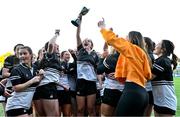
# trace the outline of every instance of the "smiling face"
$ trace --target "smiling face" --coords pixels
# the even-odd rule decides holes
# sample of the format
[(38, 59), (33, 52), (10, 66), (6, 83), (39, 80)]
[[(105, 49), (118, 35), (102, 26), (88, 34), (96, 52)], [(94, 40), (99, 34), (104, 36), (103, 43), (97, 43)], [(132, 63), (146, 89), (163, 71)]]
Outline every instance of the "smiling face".
[(32, 51), (30, 51), (26, 48), (20, 48), (19, 52), (19, 56), (21, 63), (23, 63), (27, 65), (31, 65), (33, 56)]
[(67, 62), (70, 60), (70, 55), (68, 51), (65, 51), (61, 53), (62, 55), (62, 59)]
[(94, 47), (93, 46), (92, 40), (86, 38), (85, 41), (84, 39), (82, 43), (83, 47), (84, 48), (88, 50), (90, 50)]

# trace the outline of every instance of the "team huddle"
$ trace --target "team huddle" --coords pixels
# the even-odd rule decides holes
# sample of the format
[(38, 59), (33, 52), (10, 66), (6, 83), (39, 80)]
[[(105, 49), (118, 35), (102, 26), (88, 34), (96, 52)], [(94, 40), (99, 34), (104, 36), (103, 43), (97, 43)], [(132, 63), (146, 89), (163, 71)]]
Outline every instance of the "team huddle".
[[(59, 35), (59, 30), (56, 30), (54, 37), (51, 39), (39, 50), (37, 59), (34, 59), (33, 53), (31, 48), (22, 44), (17, 44), (14, 48), (15, 54), (6, 58), (4, 66), (1, 70), (2, 78), (0, 86), (0, 94), (6, 98), (5, 103), (5, 110), (6, 116), (20, 116), (18, 117), (39, 116), (151, 116), (152, 110), (155, 116), (174, 116), (176, 112), (177, 102), (173, 80), (173, 71), (177, 65), (177, 57), (174, 53), (174, 44), (169, 40), (163, 40), (156, 45), (150, 38), (142, 36), (140, 32), (136, 31), (129, 32), (127, 38), (122, 38), (113, 32), (113, 28), (107, 29), (106, 27), (104, 19), (97, 23), (103, 38), (105, 41), (102, 54), (93, 50), (93, 44), (92, 40), (87, 38), (82, 41), (80, 34), (81, 32), (81, 21), (76, 31), (77, 47), (76, 51), (71, 49), (60, 52), (59, 50), (60, 46), (56, 42)], [(79, 18), (82, 22), (82, 15), (79, 15)], [(70, 57), (73, 57), (73, 62), (70, 62)], [(154, 55), (158, 55), (155, 59)]]

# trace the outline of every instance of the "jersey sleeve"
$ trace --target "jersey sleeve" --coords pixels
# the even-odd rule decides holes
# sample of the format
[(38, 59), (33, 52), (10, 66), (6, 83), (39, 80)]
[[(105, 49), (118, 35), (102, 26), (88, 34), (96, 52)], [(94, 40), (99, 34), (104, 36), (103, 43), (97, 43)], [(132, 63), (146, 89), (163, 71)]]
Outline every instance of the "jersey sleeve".
[(166, 67), (163, 61), (155, 61), (153, 65), (152, 72), (154, 75), (158, 75), (162, 74), (165, 70), (165, 66)]
[(18, 69), (13, 69), (11, 73), (10, 79), (12, 84), (12, 86), (14, 86), (20, 84), (21, 84), (21, 77), (20, 73)]

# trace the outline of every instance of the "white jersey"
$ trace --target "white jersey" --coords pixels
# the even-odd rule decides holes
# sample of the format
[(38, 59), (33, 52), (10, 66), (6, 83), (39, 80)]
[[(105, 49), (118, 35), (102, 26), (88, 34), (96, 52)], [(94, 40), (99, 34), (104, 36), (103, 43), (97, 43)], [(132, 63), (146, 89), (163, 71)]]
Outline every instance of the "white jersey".
[(106, 76), (105, 75), (104, 88), (111, 89), (116, 89), (120, 91), (123, 91), (124, 87), (124, 84), (120, 84), (116, 79), (109, 78)]
[(12, 87), (12, 84), (10, 79), (8, 77), (7, 80), (6, 87), (9, 88), (7, 87)]
[(146, 91), (152, 91), (152, 86), (151, 81), (148, 81), (145, 86)]
[(70, 88), (71, 91), (76, 91), (76, 78), (70, 75), (68, 75), (68, 81)]
[(30, 109), (33, 97), (35, 91), (35, 87), (32, 87), (28, 88), (25, 90), (21, 92), (14, 92), (10, 95), (13, 95), (7, 99), (6, 108), (5, 110), (7, 111), (13, 109), (23, 108), (26, 109)]
[(84, 79), (90, 81), (97, 81), (97, 75), (96, 75), (94, 67), (89, 63), (87, 62), (82, 61), (78, 61), (77, 64), (77, 78), (80, 79)]
[(172, 61), (166, 56), (160, 56), (160, 57), (156, 59), (153, 65), (152, 72), (156, 77), (151, 81), (152, 83), (152, 89), (154, 101), (154, 104), (158, 106), (165, 107), (166, 107), (175, 111), (176, 111), (177, 105), (177, 99), (175, 94), (175, 90), (173, 80), (173, 73), (171, 63)]
[(55, 84), (59, 83), (60, 72), (56, 69), (52, 68), (48, 68), (44, 69), (45, 73), (44, 72), (44, 77), (41, 81), (39, 85), (40, 86), (45, 85), (51, 83), (57, 83)]
[(60, 85), (57, 85), (57, 90), (64, 90), (63, 86), (64, 87), (67, 89), (71, 88), (70, 87), (67, 74), (61, 74), (59, 78), (59, 83), (58, 84)]
[(153, 81), (152, 83), (152, 87), (154, 102), (154, 104), (160, 106), (169, 108), (176, 111), (177, 107), (177, 99), (175, 95), (175, 91), (173, 81), (167, 81), (163, 80), (161, 81)]

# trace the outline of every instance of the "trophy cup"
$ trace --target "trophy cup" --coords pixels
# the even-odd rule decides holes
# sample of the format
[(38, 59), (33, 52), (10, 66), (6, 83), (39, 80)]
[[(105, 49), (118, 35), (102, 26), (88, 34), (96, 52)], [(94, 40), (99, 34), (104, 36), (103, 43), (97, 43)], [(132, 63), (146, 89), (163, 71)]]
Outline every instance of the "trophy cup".
[(88, 12), (90, 10), (85, 7), (84, 6), (79, 14), (78, 18), (74, 20), (71, 20), (71, 22), (74, 26), (78, 27), (81, 21), (81, 18), (79, 17), (86, 15)]
[(59, 35), (60, 31), (60, 29), (56, 29), (55, 31), (55, 35)]

